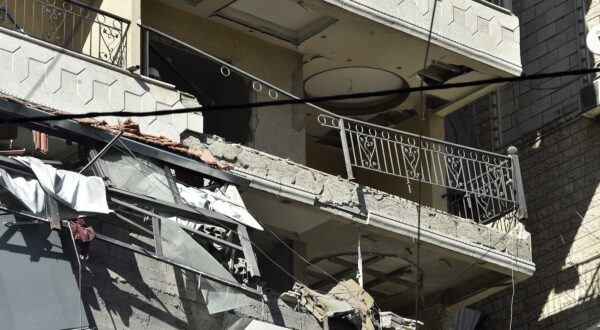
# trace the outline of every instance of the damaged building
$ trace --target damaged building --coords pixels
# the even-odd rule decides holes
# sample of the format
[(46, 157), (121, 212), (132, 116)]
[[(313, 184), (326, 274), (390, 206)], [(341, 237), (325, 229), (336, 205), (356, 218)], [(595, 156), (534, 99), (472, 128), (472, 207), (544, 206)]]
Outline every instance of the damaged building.
[[(3, 329), (281, 329), (472, 329), (487, 316), (472, 307), (485, 298), (531, 277), (535, 269), (531, 256), (530, 235), (522, 226), (527, 214), (517, 148), (491, 152), (459, 144), (462, 132), (448, 123), (449, 114), (498, 88), (499, 84), (323, 102), (284, 104), (286, 100), (448, 83), (520, 75), (519, 19), (511, 13), (510, 1), (458, 0), (443, 1), (291, 0), (126, 0), (0, 0), (0, 209), (0, 323)], [(423, 67), (431, 18), (435, 13), (429, 58)], [(133, 118), (89, 115), (109, 112), (127, 112)], [(282, 100), (280, 105), (261, 107), (252, 104)], [(209, 110), (228, 105), (248, 105), (231, 109)], [(78, 118), (60, 119), (64, 114), (82, 114)], [(155, 111), (189, 109), (165, 115)]]

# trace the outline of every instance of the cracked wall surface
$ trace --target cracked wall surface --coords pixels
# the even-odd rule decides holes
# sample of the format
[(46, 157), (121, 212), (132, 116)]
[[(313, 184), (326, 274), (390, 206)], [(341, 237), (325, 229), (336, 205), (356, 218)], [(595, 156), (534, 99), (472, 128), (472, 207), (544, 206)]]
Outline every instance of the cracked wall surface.
[[(102, 112), (113, 111), (131, 111), (136, 112), (182, 108), (199, 105), (196, 100), (162, 84), (131, 74), (124, 70), (72, 53), (12, 31), (2, 30), (0, 34), (0, 91), (26, 100), (70, 113)], [(157, 132), (178, 142), (181, 133), (186, 130), (202, 132), (202, 114), (190, 113), (158, 117), (152, 116), (138, 118), (141, 130), (146, 133)], [(117, 123), (115, 118), (105, 117), (109, 123)]]
[[(201, 139), (194, 136), (188, 136), (181, 141), (190, 146), (200, 146), (208, 148), (215, 157), (229, 163), (236, 171), (263, 178), (281, 185), (293, 188), (315, 198), (315, 205), (320, 208), (346, 217), (354, 218), (358, 216), (366, 217), (375, 214), (394, 221), (416, 227), (417, 223), (417, 203), (331, 175), (241, 145), (228, 143), (218, 138), (205, 137)], [(460, 218), (426, 206), (422, 208), (421, 225), (423, 230), (428, 230), (444, 236), (489, 248), (526, 260), (531, 260), (530, 236), (522, 231), (520, 236), (512, 232), (507, 233), (499, 228), (476, 224), (469, 220)]]

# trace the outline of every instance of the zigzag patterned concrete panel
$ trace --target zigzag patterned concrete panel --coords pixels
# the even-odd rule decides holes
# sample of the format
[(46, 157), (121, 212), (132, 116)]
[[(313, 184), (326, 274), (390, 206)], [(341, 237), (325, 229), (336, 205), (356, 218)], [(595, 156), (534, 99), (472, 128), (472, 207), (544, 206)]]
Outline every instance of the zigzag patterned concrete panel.
[(511, 74), (518, 75), (521, 71), (519, 19), (506, 10), (488, 3), (484, 0), (330, 0), (323, 0), (359, 15), (363, 16), (420, 38), (426, 39), (431, 21), (434, 1), (438, 1), (435, 17), (432, 42), (438, 45), (479, 60)]
[[(153, 81), (101, 63), (11, 31), (0, 29), (0, 77), (0, 90), (8, 94), (70, 113), (121, 111), (144, 112), (198, 106), (196, 101), (174, 89)], [(194, 114), (165, 115), (161, 117), (153, 116), (138, 118), (142, 132), (153, 134), (157, 133), (179, 142), (181, 132), (188, 130), (200, 132), (202, 126), (202, 114)], [(117, 117), (101, 118), (111, 123), (117, 123)]]

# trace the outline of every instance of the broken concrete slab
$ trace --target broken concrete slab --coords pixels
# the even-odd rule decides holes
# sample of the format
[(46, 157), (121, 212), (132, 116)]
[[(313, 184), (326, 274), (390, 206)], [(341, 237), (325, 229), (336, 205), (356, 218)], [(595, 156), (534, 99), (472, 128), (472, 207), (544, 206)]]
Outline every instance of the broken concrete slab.
[[(227, 142), (217, 136), (207, 136), (195, 137), (184, 138), (184, 143), (192, 143), (197, 147), (208, 148), (219, 160), (228, 162), (231, 167), (241, 175), (257, 177), (279, 184), (277, 195), (284, 189), (291, 191), (301, 191), (305, 194), (312, 194), (312, 198), (304, 198), (302, 202), (317, 201), (320, 209), (363, 223), (367, 220), (370, 214), (376, 214), (396, 222), (416, 227), (419, 207), (417, 203), (332, 175), (244, 146)], [(530, 241), (530, 236), (511, 232), (507, 234), (501, 227), (484, 226), (430, 207), (423, 206), (421, 214), (421, 227), (446, 237), (513, 255), (531, 262)], [(519, 248), (505, 248), (509, 236), (519, 242)]]

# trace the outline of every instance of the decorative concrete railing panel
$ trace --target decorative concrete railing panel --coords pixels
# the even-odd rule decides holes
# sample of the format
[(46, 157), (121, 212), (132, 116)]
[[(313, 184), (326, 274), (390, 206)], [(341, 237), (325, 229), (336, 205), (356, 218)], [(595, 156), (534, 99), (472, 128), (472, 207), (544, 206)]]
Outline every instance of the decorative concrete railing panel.
[[(0, 28), (0, 90), (4, 93), (66, 112), (73, 113), (120, 111), (137, 111), (142, 112), (181, 108), (188, 106), (199, 106), (195, 98), (177, 91), (173, 86), (140, 76), (99, 61), (32, 38), (20, 33)], [(202, 132), (202, 114), (190, 113), (185, 114), (157, 117), (142, 117), (138, 120), (142, 131), (146, 133), (156, 132), (178, 142), (182, 132), (186, 130)], [(102, 118), (111, 123), (116, 123), (116, 118)]]
[(432, 43), (478, 60), (510, 74), (517, 75), (521, 74), (519, 19), (508, 10), (486, 1), (468, 0), (323, 0), (357, 14), (426, 40), (431, 22), (434, 1), (438, 1), (435, 16), (432, 37)]

